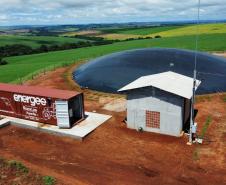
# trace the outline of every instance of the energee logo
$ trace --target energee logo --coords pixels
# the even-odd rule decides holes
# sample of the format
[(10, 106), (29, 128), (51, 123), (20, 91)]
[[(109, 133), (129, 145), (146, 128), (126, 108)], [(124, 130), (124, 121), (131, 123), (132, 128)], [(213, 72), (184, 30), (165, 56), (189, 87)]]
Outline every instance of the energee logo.
[(45, 98), (42, 98), (30, 96), (15, 94), (14, 95), (14, 101), (18, 102), (27, 103), (28, 103), (32, 106), (41, 105), (45, 106), (47, 103)]

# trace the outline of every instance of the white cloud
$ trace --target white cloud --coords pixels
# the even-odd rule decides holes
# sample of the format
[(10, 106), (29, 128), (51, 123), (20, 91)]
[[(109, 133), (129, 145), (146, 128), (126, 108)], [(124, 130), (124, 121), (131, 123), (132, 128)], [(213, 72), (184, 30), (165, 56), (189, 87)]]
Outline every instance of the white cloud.
[[(3, 19), (8, 21), (8, 24), (41, 24), (41, 21), (58, 24), (61, 23), (71, 23), (75, 24), (97, 22), (117, 22), (146, 21), (191, 20), (196, 18), (198, 0), (56, 0), (52, 1), (40, 0), (0, 0), (0, 15), (7, 15), (7, 18)], [(226, 19), (226, 0), (201, 0), (201, 19)]]
[(0, 15), (0, 21), (4, 21), (7, 20), (7, 16), (5, 15)]

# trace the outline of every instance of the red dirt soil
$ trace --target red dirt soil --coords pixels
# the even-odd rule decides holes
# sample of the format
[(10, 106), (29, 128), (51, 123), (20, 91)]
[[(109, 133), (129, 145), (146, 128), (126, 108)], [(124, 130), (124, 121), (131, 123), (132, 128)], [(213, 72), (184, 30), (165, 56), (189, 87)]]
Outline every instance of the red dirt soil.
[[(125, 124), (121, 121), (125, 118), (125, 112), (118, 113), (108, 111), (101, 109), (102, 105), (97, 101), (86, 100), (85, 105), (87, 111), (91, 111), (95, 110), (98, 112), (112, 115), (112, 118), (86, 137), (82, 142), (67, 138), (55, 136), (37, 131), (9, 126), (0, 130), (0, 155), (8, 159), (15, 159), (21, 161), (34, 170), (45, 175), (52, 175), (66, 184), (70, 184), (125, 185), (170, 184), (174, 185), (179, 184), (190, 184), (194, 185), (203, 184), (226, 184), (226, 158), (225, 154), (226, 144), (226, 104), (223, 100), (223, 95), (215, 95), (199, 98), (196, 107), (199, 111), (196, 120), (200, 131), (206, 119), (209, 115), (213, 118), (208, 130), (203, 145), (195, 145), (190, 146), (186, 145), (187, 140), (186, 136), (179, 138), (166, 136), (150, 133), (139, 133), (134, 130), (127, 129)], [(67, 70), (67, 68), (61, 68), (40, 77), (27, 84), (64, 89), (68, 89), (67, 83), (63, 75)]]

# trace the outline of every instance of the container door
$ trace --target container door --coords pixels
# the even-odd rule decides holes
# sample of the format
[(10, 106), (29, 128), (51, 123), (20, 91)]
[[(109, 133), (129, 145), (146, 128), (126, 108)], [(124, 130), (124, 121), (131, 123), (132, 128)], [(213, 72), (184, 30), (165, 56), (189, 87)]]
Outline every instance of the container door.
[(59, 128), (70, 128), (69, 114), (68, 109), (68, 102), (66, 101), (57, 100), (56, 103), (56, 110), (57, 124)]

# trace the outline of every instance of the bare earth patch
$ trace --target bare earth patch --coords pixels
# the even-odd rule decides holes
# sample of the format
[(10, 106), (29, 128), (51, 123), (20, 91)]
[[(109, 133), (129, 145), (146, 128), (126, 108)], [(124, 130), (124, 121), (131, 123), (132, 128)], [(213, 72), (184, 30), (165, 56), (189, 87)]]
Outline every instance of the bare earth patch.
[(226, 52), (221, 52), (223, 53), (212, 53), (215, 55), (223, 57), (226, 57)]

